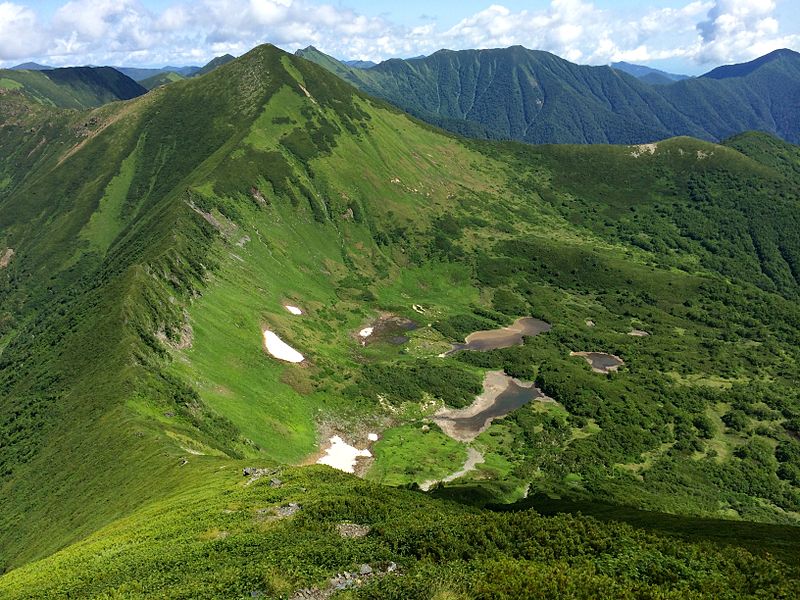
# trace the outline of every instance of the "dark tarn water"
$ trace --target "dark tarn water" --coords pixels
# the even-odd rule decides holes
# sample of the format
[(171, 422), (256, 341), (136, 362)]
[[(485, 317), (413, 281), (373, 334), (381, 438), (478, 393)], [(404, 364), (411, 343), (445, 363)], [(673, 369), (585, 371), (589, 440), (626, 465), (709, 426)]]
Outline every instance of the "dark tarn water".
[(535, 387), (524, 387), (511, 380), (508, 386), (495, 400), (491, 406), (475, 415), (467, 417), (439, 417), (443, 420), (447, 420), (453, 423), (457, 433), (472, 434), (479, 432), (484, 426), (488, 420), (502, 417), (538, 398), (543, 398), (544, 394)]
[(604, 371), (608, 371), (624, 364), (623, 360), (615, 356), (606, 353), (590, 352), (589, 353), (581, 354), (590, 364), (592, 368)]

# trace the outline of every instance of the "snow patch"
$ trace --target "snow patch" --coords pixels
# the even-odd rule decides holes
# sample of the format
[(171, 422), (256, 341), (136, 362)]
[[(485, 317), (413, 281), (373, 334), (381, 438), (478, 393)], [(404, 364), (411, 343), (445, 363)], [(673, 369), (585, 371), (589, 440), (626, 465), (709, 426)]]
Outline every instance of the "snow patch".
[(378, 440), (379, 438), (378, 434), (374, 433), (369, 433), (368, 436), (367, 435), (369, 441), (374, 442)]
[(264, 341), (267, 351), (274, 357), (292, 363), (299, 363), (303, 361), (304, 357), (301, 353), (294, 349), (283, 341), (273, 331), (265, 330), (263, 334), (264, 336)]
[(303, 311), (299, 308), (295, 306), (288, 305), (284, 305), (284, 308), (289, 312), (294, 315), (302, 315)]
[(359, 336), (363, 338), (365, 338), (371, 336), (374, 330), (374, 327), (367, 327), (359, 331)]
[(356, 463), (358, 458), (364, 457), (369, 459), (372, 455), (368, 449), (360, 450), (348, 444), (339, 436), (333, 436), (330, 440), (330, 446), (326, 449), (326, 454), (317, 461), (317, 464), (324, 464), (348, 473), (354, 473)]

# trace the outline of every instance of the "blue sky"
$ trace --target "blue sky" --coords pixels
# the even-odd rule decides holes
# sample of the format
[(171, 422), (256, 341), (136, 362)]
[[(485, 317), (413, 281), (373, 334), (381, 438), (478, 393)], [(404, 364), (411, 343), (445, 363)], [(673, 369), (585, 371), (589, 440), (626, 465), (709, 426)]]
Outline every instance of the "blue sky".
[(700, 74), (720, 64), (746, 61), (781, 47), (800, 49), (800, 2), (793, 0), (511, 0), (467, 1), (287, 0), (0, 0), (0, 67), (30, 60), (54, 65), (103, 64), (142, 66), (201, 64), (221, 53), (241, 54), (259, 43), (271, 42), (289, 51), (311, 44), (339, 58), (375, 60), (428, 54), (443, 47), (452, 49), (498, 47), (519, 44), (531, 48), (547, 50), (581, 64), (602, 64), (622, 60), (689, 74)]

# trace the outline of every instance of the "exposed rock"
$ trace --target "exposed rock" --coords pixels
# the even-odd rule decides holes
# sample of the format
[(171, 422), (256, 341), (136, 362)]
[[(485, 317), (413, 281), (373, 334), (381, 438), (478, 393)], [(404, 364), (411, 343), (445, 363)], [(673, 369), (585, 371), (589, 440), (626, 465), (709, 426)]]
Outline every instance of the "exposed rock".
[(335, 526), (339, 534), (339, 535), (345, 538), (361, 538), (366, 536), (370, 532), (370, 527), (353, 523), (340, 523)]
[(250, 191), (252, 197), (262, 206), (266, 206), (268, 203), (265, 197), (261, 191), (256, 187), (252, 187)]
[(155, 333), (155, 337), (167, 347), (177, 350), (184, 350), (191, 347), (193, 342), (193, 329), (190, 323), (188, 313), (184, 312), (183, 322), (179, 329), (171, 328), (169, 333), (164, 325)]
[(332, 596), (337, 592), (352, 588), (356, 588), (362, 585), (372, 578), (384, 576), (390, 574), (399, 574), (397, 564), (391, 561), (384, 571), (374, 568), (368, 564), (362, 564), (357, 571), (339, 573), (334, 577), (330, 579), (327, 587), (323, 589), (315, 588), (306, 588), (298, 590), (291, 596), (291, 600), (326, 600)]
[(632, 146), (634, 149), (630, 154), (632, 157), (637, 158), (646, 154), (654, 155), (657, 149), (657, 143), (649, 143), (647, 144), (643, 144)]
[(218, 217), (211, 213), (203, 210), (197, 206), (192, 200), (186, 202), (192, 210), (199, 215), (213, 227), (228, 241), (238, 229), (238, 226), (233, 222), (221, 215)]
[(261, 508), (256, 510), (256, 520), (261, 521), (273, 521), (291, 517), (303, 508), (298, 503), (288, 503), (290, 504), (278, 507), (269, 507)]
[(290, 503), (286, 506), (278, 507), (275, 511), (278, 517), (281, 518), (291, 517), (299, 511), (301, 510), (301, 506), (296, 503)]
[(244, 477), (248, 477), (250, 478), (246, 484), (249, 485), (253, 483), (259, 479), (267, 475), (272, 475), (276, 473), (275, 469), (260, 468), (254, 467), (245, 467), (242, 472)]
[(0, 268), (6, 268), (9, 264), (15, 253), (15, 250), (12, 248), (7, 248), (0, 256)]

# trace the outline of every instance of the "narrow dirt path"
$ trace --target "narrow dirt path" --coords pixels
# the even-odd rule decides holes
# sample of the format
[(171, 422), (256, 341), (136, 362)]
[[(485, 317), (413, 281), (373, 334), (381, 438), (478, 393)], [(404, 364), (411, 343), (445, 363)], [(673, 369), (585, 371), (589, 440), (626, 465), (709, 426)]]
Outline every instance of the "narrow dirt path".
[(440, 480), (429, 480), (422, 483), (419, 487), (424, 491), (429, 491), (435, 484), (440, 482), (445, 483), (451, 482), (461, 477), (474, 470), (478, 464), (484, 463), (485, 459), (482, 453), (471, 447), (468, 447), (468, 456), (466, 461), (461, 469), (447, 476)]

